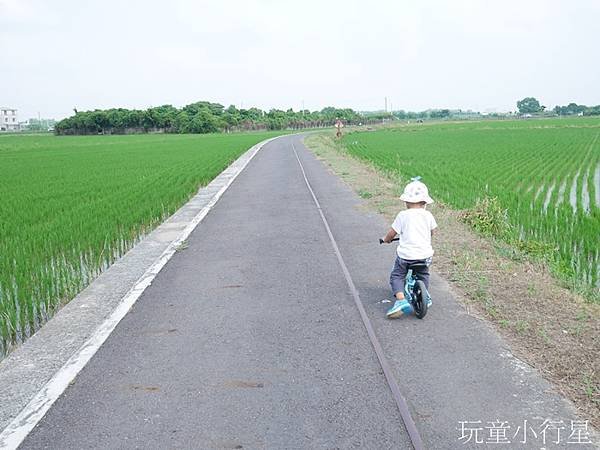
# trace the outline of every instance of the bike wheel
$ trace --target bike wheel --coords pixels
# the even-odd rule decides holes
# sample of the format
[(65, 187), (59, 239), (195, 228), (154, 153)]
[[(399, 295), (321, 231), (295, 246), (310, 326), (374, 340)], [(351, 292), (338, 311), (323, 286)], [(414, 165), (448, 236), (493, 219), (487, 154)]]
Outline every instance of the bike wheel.
[(427, 290), (425, 285), (423, 281), (417, 280), (413, 288), (413, 294), (415, 314), (417, 318), (421, 319), (424, 318), (427, 313)]

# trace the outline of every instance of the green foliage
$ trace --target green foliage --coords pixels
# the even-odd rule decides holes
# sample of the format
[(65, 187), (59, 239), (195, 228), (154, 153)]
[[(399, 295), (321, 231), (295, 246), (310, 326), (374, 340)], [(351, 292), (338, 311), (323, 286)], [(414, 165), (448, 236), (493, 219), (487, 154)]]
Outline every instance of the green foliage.
[(581, 115), (589, 116), (600, 115), (600, 105), (590, 107), (583, 105), (579, 105), (575, 103), (570, 103), (565, 106), (561, 106), (557, 105), (553, 110), (557, 115), (566, 116), (583, 114)]
[(504, 236), (511, 232), (512, 227), (508, 219), (507, 209), (502, 206), (496, 197), (485, 197), (482, 199), (478, 199), (475, 205), (472, 209), (465, 211), (461, 214), (461, 219), (465, 222), (484, 235), (493, 236)]
[(542, 111), (543, 109), (538, 100), (533, 97), (527, 97), (517, 102), (517, 108), (521, 114), (534, 114)]
[(359, 196), (364, 199), (368, 199), (372, 197), (373, 195), (370, 191), (363, 189), (362, 189), (358, 191)]
[(553, 252), (557, 251), (557, 246), (549, 243), (533, 239), (523, 240), (525, 239), (516, 239), (513, 237), (512, 239), (508, 239), (518, 250), (530, 256), (537, 258), (543, 258), (551, 256)]
[(233, 104), (226, 109), (222, 104), (201, 101), (187, 105), (180, 110), (170, 105), (165, 105), (144, 110), (111, 109), (80, 112), (75, 110), (75, 115), (65, 119), (56, 124), (55, 133), (61, 135), (104, 134), (125, 134), (151, 132), (180, 133), (211, 133), (223, 131), (297, 129), (330, 126), (338, 119), (349, 125), (370, 121), (351, 109), (325, 108), (319, 112), (301, 111), (296, 112), (291, 109), (285, 111), (274, 109), (266, 113), (257, 108), (237, 109)]
[(160, 135), (56, 137), (51, 135), (25, 136), (12, 135), (0, 136), (0, 270), (0, 356), (12, 344), (28, 337), (63, 303), (71, 299), (104, 269), (133, 246), (137, 240), (174, 212), (202, 186), (209, 182), (245, 150), (274, 133), (237, 133), (228, 135)]
[(439, 110), (435, 110), (431, 111), (430, 116), (431, 118), (436, 119), (448, 118), (450, 115), (450, 110), (446, 109), (443, 109)]

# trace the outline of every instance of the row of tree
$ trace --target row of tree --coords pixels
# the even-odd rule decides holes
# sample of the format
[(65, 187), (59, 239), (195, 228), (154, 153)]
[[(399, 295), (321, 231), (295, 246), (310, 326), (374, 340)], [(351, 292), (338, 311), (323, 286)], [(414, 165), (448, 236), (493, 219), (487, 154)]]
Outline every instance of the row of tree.
[(167, 105), (140, 110), (117, 109), (99, 110), (81, 112), (76, 110), (74, 115), (55, 124), (55, 132), (62, 135), (79, 134), (154, 132), (181, 133), (205, 133), (268, 129), (266, 130), (297, 129), (330, 126), (338, 119), (350, 125), (375, 121), (376, 118), (369, 119), (351, 109), (325, 108), (320, 111), (294, 111), (290, 108), (286, 111), (275, 109), (266, 112), (257, 108), (239, 109), (232, 105), (225, 109), (222, 104), (201, 101), (186, 106), (180, 109)]
[(561, 106), (557, 105), (553, 110), (557, 115), (579, 115), (579, 114), (587, 116), (596, 115), (600, 115), (600, 105), (593, 106), (579, 105), (575, 103), (570, 103), (565, 106)]
[[(458, 119), (476, 118), (480, 116), (478, 112), (443, 109), (437, 109), (415, 112), (400, 110), (392, 112), (381, 111), (360, 113), (350, 109), (341, 109), (330, 107), (317, 111), (302, 110), (302, 111), (272, 109), (266, 112), (257, 108), (239, 109), (232, 105), (227, 108), (220, 104), (204, 101), (199, 101), (179, 109), (170, 105), (149, 108), (145, 110), (113, 109), (80, 112), (76, 110), (74, 115), (57, 123), (54, 128), (56, 134), (64, 135), (73, 134), (94, 134), (103, 133), (110, 134), (156, 132), (177, 133), (209, 133), (226, 131), (299, 129), (332, 126), (338, 119), (348, 125), (367, 124), (389, 120)], [(571, 103), (565, 106), (556, 106), (551, 112), (558, 115), (600, 115), (600, 105), (591, 107)], [(521, 114), (533, 114), (550, 113), (533, 97), (527, 97), (517, 102), (517, 106)]]
[[(579, 105), (575, 103), (570, 103), (565, 106), (556, 105), (551, 111), (557, 115), (600, 115), (600, 105), (593, 106)], [(540, 104), (540, 103), (535, 97), (527, 97), (517, 102), (517, 108), (521, 114), (538, 114), (546, 111), (546, 106)]]

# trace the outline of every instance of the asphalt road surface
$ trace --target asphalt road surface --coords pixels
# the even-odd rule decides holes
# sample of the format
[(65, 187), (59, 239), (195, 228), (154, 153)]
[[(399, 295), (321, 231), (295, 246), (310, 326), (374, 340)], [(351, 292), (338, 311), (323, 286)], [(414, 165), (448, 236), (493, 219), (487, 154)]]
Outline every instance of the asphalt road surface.
[[(536, 373), (513, 358), (491, 328), (479, 320), (467, 315), (452, 297), (445, 282), (434, 274), (431, 280), (434, 305), (424, 320), (408, 317), (393, 321), (384, 319), (389, 304), (380, 301), (390, 297), (387, 281), (394, 257), (394, 248), (376, 243), (389, 226), (379, 216), (363, 211), (360, 199), (306, 150), (300, 136), (288, 136), (269, 143), (260, 151), (189, 238), (187, 247), (177, 252), (92, 359), (24, 442), (20, 448), (270, 448), (411, 448), (410, 440), (356, 307), (321, 218), (308, 189), (292, 147), (296, 149), (358, 291), (427, 448), (484, 448), (502, 433), (517, 448), (542, 448), (539, 426), (547, 419), (565, 423), (561, 443), (566, 443), (573, 412)], [(537, 432), (523, 441), (524, 421)]]

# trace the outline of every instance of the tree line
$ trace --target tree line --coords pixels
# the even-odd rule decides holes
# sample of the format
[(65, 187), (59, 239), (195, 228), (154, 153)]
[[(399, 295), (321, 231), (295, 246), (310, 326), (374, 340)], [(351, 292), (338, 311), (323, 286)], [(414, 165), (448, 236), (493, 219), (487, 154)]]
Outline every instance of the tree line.
[[(553, 113), (560, 116), (569, 115), (586, 115), (584, 116), (600, 115), (600, 105), (593, 106), (579, 105), (572, 102), (565, 106), (556, 105), (552, 110)], [(540, 104), (540, 103), (535, 97), (527, 97), (517, 102), (517, 108), (521, 114), (537, 114), (545, 112), (547, 110), (546, 106)]]
[(187, 105), (180, 109), (170, 105), (152, 107), (144, 110), (114, 109), (86, 111), (75, 111), (74, 115), (62, 120), (55, 125), (55, 133), (61, 135), (97, 134), (102, 133), (113, 134), (153, 132), (180, 133), (206, 133), (257, 130), (299, 129), (332, 126), (339, 118), (344, 124), (353, 125), (379, 120), (375, 117), (367, 118), (351, 109), (342, 109), (327, 107), (319, 111), (298, 111), (273, 109), (267, 112), (257, 108), (239, 109), (233, 105), (226, 108), (221, 104), (203, 101)]
[(561, 106), (557, 105), (553, 110), (557, 115), (576, 115), (581, 114), (587, 116), (596, 115), (600, 115), (600, 105), (593, 106), (579, 105), (575, 103), (570, 103), (565, 106)]

